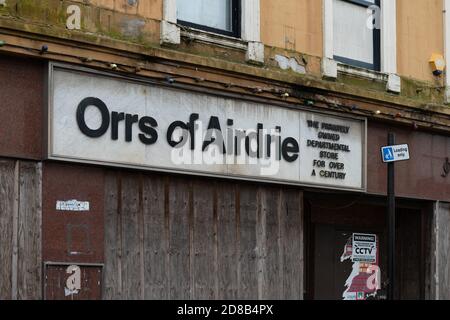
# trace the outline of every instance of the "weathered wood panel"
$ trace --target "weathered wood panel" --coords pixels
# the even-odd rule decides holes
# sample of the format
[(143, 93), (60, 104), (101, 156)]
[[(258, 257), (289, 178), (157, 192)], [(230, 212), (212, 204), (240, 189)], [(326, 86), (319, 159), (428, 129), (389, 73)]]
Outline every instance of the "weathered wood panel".
[(13, 245), (13, 213), (15, 205), (15, 194), (14, 190), (15, 178), (15, 163), (12, 161), (0, 160), (0, 300), (12, 299), (12, 267)]
[(178, 300), (189, 299), (192, 294), (190, 254), (191, 246), (191, 230), (190, 225), (191, 221), (190, 198), (190, 191), (191, 187), (189, 182), (177, 178), (168, 185), (168, 192), (165, 197), (168, 197), (169, 231), (169, 294), (169, 298), (173, 300)]
[(283, 292), (285, 297), (289, 297), (299, 299), (303, 299), (304, 265), (303, 216), (303, 201), (301, 191), (290, 190), (282, 194), (282, 207), (280, 227), (285, 238), (282, 242), (283, 257)]
[(164, 197), (165, 189), (164, 181), (160, 176), (153, 179), (145, 179), (143, 187), (144, 240), (144, 250), (145, 258), (144, 263), (145, 295), (145, 299), (157, 300), (168, 299), (168, 266), (167, 262), (168, 252), (168, 232), (166, 232), (165, 205)]
[(450, 261), (448, 257), (450, 250), (450, 204), (446, 203), (437, 203), (435, 209), (433, 225), (434, 232), (433, 236), (432, 251), (430, 252), (435, 253), (431, 263), (432, 269), (431, 298), (439, 300), (450, 300)]
[(239, 186), (239, 205), (240, 203), (238, 224), (239, 234), (239, 252), (238, 277), (238, 295), (239, 299), (249, 299), (253, 300), (258, 298), (258, 277), (257, 258), (258, 254), (257, 239), (257, 215), (259, 196), (259, 190), (251, 186), (243, 185), (245, 186)]
[(140, 198), (139, 194), (140, 182), (138, 177), (134, 175), (124, 175), (122, 179), (122, 192), (121, 209), (122, 233), (121, 237), (122, 241), (122, 274), (123, 298), (135, 300), (141, 298), (141, 277), (140, 268), (141, 262), (140, 255), (139, 222), (139, 202)]
[(41, 164), (34, 162), (30, 162), (0, 159), (0, 299), (41, 299), (42, 295), (41, 221), (42, 215), (41, 203), (42, 183)]
[(164, 299), (301, 299), (303, 291), (303, 240), (302, 193), (297, 190), (287, 190), (281, 187), (271, 187), (245, 183), (224, 182), (219, 180), (144, 174), (116, 173), (107, 173), (106, 180), (105, 259), (105, 298)]
[(40, 164), (28, 162), (20, 162), (20, 166), (19, 170), (20, 174), (18, 222), (18, 231), (17, 235), (18, 239), (17, 277), (17, 298), (25, 300), (40, 298), (42, 289), (41, 286), (41, 277), (42, 254), (41, 245), (42, 239), (41, 235), (42, 225), (42, 194), (41, 190), (42, 172)]
[(121, 227), (119, 207), (120, 182), (117, 176), (111, 172), (107, 172), (105, 180), (105, 264), (104, 275), (105, 279), (104, 286), (103, 298), (107, 300), (115, 300), (120, 298), (121, 294), (121, 271), (120, 263), (121, 259), (120, 254), (121, 246), (120, 239), (121, 233), (120, 229)]
[(260, 261), (261, 265), (260, 269), (261, 273), (259, 298), (272, 300), (281, 299), (283, 296), (282, 287), (278, 284), (282, 283), (280, 261), (280, 250), (278, 241), (280, 236), (280, 226), (278, 210), (279, 210), (280, 193), (279, 189), (273, 188), (261, 189), (261, 197), (259, 214), (260, 236), (259, 244), (262, 250), (260, 257)]
[(193, 220), (192, 231), (193, 235), (191, 260), (193, 258), (192, 271), (194, 289), (192, 298), (202, 300), (210, 300), (216, 298), (216, 288), (215, 283), (216, 273), (215, 236), (215, 207), (215, 194), (214, 189), (206, 182), (196, 182), (193, 186)]
[(237, 212), (236, 198), (237, 196), (236, 186), (228, 183), (218, 183), (216, 191), (217, 197), (217, 270), (218, 299), (237, 299), (238, 295), (238, 268), (235, 267), (238, 265), (238, 243)]

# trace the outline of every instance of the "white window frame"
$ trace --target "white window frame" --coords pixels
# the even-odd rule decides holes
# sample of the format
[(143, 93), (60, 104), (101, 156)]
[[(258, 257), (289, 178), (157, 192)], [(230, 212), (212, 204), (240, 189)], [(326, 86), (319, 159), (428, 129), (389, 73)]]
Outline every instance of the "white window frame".
[(227, 47), (241, 49), (246, 51), (246, 59), (248, 62), (260, 64), (264, 63), (264, 45), (261, 41), (260, 26), (260, 0), (241, 0), (241, 38), (238, 39), (224, 35), (218, 34), (196, 29), (181, 27), (177, 24), (177, 9), (176, 0), (163, 0), (163, 19), (161, 23), (161, 44), (166, 44), (177, 45), (181, 43), (181, 37), (186, 37), (208, 43), (211, 43)]
[(396, 0), (381, 0), (381, 46), (380, 50), (381, 66), (381, 72), (357, 68), (342, 64), (334, 60), (334, 43), (333, 10), (333, 0), (323, 0), (323, 48), (324, 52), (322, 66), (322, 72), (325, 77), (337, 79), (338, 72), (349, 73), (366, 78), (382, 80), (387, 81), (387, 90), (395, 93), (399, 93), (401, 89), (401, 80), (397, 73), (397, 23), (396, 19), (397, 9)]

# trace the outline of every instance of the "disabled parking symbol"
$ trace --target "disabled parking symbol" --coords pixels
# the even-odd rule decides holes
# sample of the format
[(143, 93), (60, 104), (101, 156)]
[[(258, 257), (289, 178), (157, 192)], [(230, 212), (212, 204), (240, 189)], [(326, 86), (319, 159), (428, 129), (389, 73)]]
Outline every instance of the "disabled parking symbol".
[(388, 147), (383, 149), (383, 153), (384, 161), (386, 162), (395, 160), (394, 159), (394, 154), (393, 149), (392, 147)]

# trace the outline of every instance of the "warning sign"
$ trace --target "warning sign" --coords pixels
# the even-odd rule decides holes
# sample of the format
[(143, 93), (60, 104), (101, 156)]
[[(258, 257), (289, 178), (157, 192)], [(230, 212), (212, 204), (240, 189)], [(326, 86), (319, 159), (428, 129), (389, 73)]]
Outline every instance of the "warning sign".
[[(344, 252), (341, 257), (341, 262), (352, 260), (352, 271), (345, 283), (346, 290), (344, 292), (342, 296), (344, 300), (363, 300), (376, 299), (378, 291), (381, 289), (381, 271), (378, 265), (379, 258), (378, 243), (378, 238), (376, 235), (366, 234), (353, 234), (348, 239), (344, 248)], [(357, 253), (353, 251), (357, 250)]]
[(360, 234), (354, 233), (352, 237), (352, 262), (376, 263), (377, 257), (377, 236), (372, 234)]

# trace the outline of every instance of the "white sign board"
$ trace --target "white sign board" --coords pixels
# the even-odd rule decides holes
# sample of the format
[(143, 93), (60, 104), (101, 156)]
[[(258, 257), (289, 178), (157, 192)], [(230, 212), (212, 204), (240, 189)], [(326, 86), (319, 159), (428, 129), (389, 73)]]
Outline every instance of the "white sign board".
[(299, 185), (318, 185), (323, 187), (365, 191), (365, 164), (366, 119), (354, 119), (303, 110), (283, 107), (185, 90), (101, 74), (85, 70), (74, 70), (61, 66), (54, 66), (51, 78), (49, 121), (49, 158), (53, 159), (172, 172)]
[(87, 201), (70, 200), (68, 201), (57, 201), (56, 204), (56, 210), (59, 211), (77, 211), (81, 212), (90, 211), (90, 203)]
[(372, 234), (362, 234), (354, 233), (352, 237), (352, 262), (376, 263), (377, 259), (377, 236)]
[(385, 163), (401, 161), (410, 160), (409, 147), (407, 144), (402, 144), (404, 145), (400, 145), (383, 147), (381, 151), (382, 151), (382, 158)]

